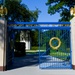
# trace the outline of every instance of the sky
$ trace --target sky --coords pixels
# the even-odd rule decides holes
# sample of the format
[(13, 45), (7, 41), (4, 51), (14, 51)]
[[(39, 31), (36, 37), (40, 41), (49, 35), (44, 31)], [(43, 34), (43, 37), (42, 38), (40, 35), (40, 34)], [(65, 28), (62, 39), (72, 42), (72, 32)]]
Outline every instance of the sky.
[(36, 10), (37, 7), (41, 12), (39, 15), (37, 22), (58, 22), (59, 17), (60, 19), (59, 13), (52, 15), (48, 14), (48, 6), (47, 6), (44, 4), (48, 1), (46, 0), (22, 0), (22, 3), (26, 4), (30, 10)]

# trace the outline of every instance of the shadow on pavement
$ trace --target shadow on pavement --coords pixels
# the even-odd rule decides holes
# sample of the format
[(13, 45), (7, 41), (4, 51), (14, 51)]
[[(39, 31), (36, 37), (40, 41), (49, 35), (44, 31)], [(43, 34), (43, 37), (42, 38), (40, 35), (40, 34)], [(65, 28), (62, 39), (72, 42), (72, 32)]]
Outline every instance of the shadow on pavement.
[(8, 69), (9, 70), (15, 69), (27, 66), (38, 66), (39, 62), (38, 59), (39, 61), (39, 55), (37, 54), (30, 54), (28, 55), (27, 53), (27, 55), (20, 57), (14, 57), (12, 65), (9, 66)]

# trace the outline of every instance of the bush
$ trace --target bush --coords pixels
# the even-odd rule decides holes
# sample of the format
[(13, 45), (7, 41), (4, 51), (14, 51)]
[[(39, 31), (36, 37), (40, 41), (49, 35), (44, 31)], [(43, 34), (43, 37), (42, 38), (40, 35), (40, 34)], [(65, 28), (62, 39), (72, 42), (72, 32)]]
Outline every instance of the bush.
[(33, 50), (38, 50), (38, 47), (34, 46), (30, 49)]

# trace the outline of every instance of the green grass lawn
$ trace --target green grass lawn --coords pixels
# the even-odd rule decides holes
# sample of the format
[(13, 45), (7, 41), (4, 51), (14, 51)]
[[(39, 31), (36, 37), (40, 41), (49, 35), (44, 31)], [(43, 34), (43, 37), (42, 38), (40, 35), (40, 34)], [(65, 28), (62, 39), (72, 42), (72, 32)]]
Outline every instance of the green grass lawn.
[[(39, 52), (39, 50), (26, 50), (26, 52), (30, 52), (31, 53), (35, 52)], [(40, 52), (45, 52), (45, 50), (40, 50)]]
[(70, 54), (68, 51), (68, 53), (64, 52), (59, 52), (61, 51), (56, 52), (58, 51), (52, 51), (51, 49), (50, 56), (53, 56), (63, 60), (66, 60), (67, 57), (71, 55)]
[[(70, 54), (69, 49), (66, 53), (64, 50), (64, 52), (60, 50), (56, 51), (57, 50), (52, 50), (51, 48), (50, 52), (50, 56), (51, 56), (64, 60), (66, 60), (67, 57), (71, 55)], [(32, 47), (31, 50), (26, 50), (26, 53), (35, 54), (39, 52), (39, 48), (37, 47)], [(45, 47), (40, 47), (40, 52), (46, 52), (46, 51)]]
[[(26, 50), (26, 53), (29, 54), (35, 54), (39, 53), (39, 50)], [(45, 50), (40, 50), (40, 52), (45, 52)]]

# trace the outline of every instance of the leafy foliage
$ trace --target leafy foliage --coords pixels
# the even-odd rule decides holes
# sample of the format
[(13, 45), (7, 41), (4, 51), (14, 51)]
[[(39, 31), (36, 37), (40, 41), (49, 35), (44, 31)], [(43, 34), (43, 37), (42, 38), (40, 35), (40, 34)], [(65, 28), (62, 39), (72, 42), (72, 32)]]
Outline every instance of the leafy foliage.
[(47, 4), (48, 8), (48, 12), (51, 16), (52, 15), (58, 12), (59, 14), (60, 12), (60, 17), (62, 17), (58, 20), (61, 21), (69, 21), (72, 17), (70, 14), (70, 8), (74, 6), (75, 4), (75, 0), (47, 0), (46, 6)]
[[(27, 6), (27, 5), (21, 3), (22, 0), (6, 0), (5, 5), (6, 6), (8, 10), (8, 14), (7, 14), (6, 18), (8, 22), (11, 21), (11, 22), (15, 21), (19, 21), (19, 22), (23, 21), (26, 22), (30, 22), (37, 21), (39, 13), (41, 12), (36, 8), (36, 10), (32, 11), (29, 10)], [(16, 41), (20, 41), (20, 32), (17, 31), (16, 36)], [(32, 37), (31, 35), (32, 39), (34, 39), (33, 41), (33, 42), (37, 42), (35, 41), (36, 39), (33, 38), (35, 38), (36, 38), (37, 34), (36, 36), (34, 32), (33, 35), (35, 35), (35, 37)], [(30, 31), (30, 30), (29, 29), (29, 31)]]
[(8, 11), (8, 15), (6, 17), (8, 21), (29, 21), (27, 22), (32, 21), (37, 21), (38, 15), (40, 11), (37, 9), (34, 11), (30, 11), (27, 6), (27, 5), (21, 3), (21, 0), (6, 0), (5, 5), (7, 7)]
[(31, 42), (32, 46), (38, 46), (38, 40), (39, 42), (38, 38), (38, 34), (39, 36), (38, 30), (34, 30), (32, 31), (31, 32), (31, 39), (32, 41)]

